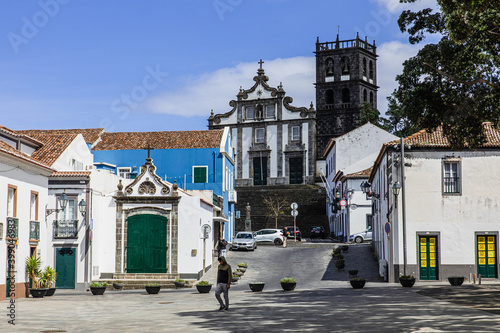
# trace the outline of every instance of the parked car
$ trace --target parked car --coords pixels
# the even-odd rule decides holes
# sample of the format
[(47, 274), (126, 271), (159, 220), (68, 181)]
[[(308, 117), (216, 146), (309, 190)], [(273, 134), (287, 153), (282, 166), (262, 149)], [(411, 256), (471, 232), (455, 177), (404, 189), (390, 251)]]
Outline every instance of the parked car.
[(262, 229), (256, 232), (255, 233), (257, 242), (268, 243), (273, 243), (277, 245), (281, 245), (283, 242), (283, 230), (279, 229)]
[(231, 246), (231, 250), (244, 249), (253, 251), (257, 248), (257, 244), (256, 239), (252, 232), (238, 232), (234, 238), (232, 243)]
[(296, 235), (296, 239), (300, 241), (301, 239), (301, 233), (298, 227), (295, 227), (295, 232), (293, 226), (287, 226), (289, 227), (285, 227), (283, 231), (284, 231), (284, 236), (285, 234), (287, 238), (294, 238), (294, 234)]
[(372, 240), (372, 229), (370, 226), (369, 228), (359, 233), (353, 234), (349, 236), (348, 240), (351, 242), (361, 243), (365, 241)]
[(326, 238), (326, 233), (324, 227), (320, 226), (312, 226), (311, 229), (310, 234), (310, 238), (316, 238), (314, 237), (322, 238)]

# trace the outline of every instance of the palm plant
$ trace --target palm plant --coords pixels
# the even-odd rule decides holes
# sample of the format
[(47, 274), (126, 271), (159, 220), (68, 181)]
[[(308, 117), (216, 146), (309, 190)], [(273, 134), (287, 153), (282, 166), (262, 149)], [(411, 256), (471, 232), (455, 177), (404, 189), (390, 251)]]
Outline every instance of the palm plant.
[(36, 289), (40, 287), (39, 282), (40, 270), (41, 262), (41, 258), (32, 256), (31, 257), (27, 257), (25, 262), (26, 272), (28, 273), (29, 277), (32, 281), (33, 290), (34, 289)]
[(40, 272), (39, 276), (40, 286), (44, 288), (51, 288), (53, 283), (56, 281), (56, 277), (57, 275), (56, 270), (49, 266), (47, 266), (43, 272)]

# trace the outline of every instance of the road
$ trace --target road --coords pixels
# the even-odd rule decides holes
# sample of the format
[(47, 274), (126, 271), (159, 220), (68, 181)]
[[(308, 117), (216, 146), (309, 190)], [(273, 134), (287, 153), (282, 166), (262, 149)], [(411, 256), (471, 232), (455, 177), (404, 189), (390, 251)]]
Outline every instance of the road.
[[(347, 271), (338, 271), (331, 263), (330, 253), (334, 245), (302, 242), (285, 248), (273, 246), (259, 246), (255, 252), (228, 252), (228, 261), (235, 269), (238, 262), (247, 262), (249, 266), (242, 280), (231, 288), (230, 295), (231, 302), (230, 311), (226, 313), (217, 312), (218, 305), (212, 291), (208, 294), (199, 294), (195, 289), (163, 290), (157, 295), (147, 295), (143, 290), (108, 291), (102, 296), (58, 290), (54, 297), (39, 299), (21, 299), (16, 301), (16, 327), (8, 325), (6, 315), (0, 315), (0, 332), (206, 332), (447, 332), (500, 332), (500, 319), (499, 284), (476, 286), (451, 287), (448, 283), (418, 283), (412, 288), (403, 288), (398, 284), (377, 282), (377, 265), (367, 245), (353, 245), (345, 256), (346, 269), (359, 268), (359, 275), (369, 278), (365, 289), (355, 290), (349, 286)], [(284, 276), (298, 279), (296, 291), (283, 292), (278, 281)], [(262, 293), (252, 293), (247, 286), (250, 281), (264, 281), (267, 285)], [(203, 278), (215, 283), (215, 270), (211, 270)], [(7, 313), (8, 301), (1, 301), (0, 306)]]

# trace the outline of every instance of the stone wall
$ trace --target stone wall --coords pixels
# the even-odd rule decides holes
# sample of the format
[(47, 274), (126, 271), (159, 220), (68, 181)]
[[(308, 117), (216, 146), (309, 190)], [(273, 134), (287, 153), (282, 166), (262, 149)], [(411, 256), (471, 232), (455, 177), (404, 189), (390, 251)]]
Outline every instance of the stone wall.
[(249, 203), (251, 207), (252, 230), (255, 231), (265, 228), (275, 228), (275, 218), (268, 216), (268, 210), (262, 199), (266, 197), (273, 197), (277, 196), (285, 199), (288, 203), (284, 209), (284, 214), (278, 220), (278, 228), (282, 228), (286, 226), (293, 226), (293, 219), (290, 206), (292, 202), (298, 203), (298, 214), (296, 222), (304, 237), (309, 237), (310, 229), (311, 226), (323, 226), (328, 234), (329, 232), (328, 223), (326, 215), (326, 193), (324, 188), (316, 185), (289, 185), (287, 186), (242, 187), (235, 188), (238, 194), (238, 201), (235, 210), (240, 212), (240, 218), (235, 220), (236, 226), (236, 232), (245, 230), (246, 205)]

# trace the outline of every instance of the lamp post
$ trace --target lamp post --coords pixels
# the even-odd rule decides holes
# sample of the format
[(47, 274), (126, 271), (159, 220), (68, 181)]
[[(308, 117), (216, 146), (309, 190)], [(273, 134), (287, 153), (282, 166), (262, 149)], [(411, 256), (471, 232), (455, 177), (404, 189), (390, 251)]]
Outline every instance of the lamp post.
[[(47, 221), (47, 217), (51, 214), (55, 212), (57, 212), (64, 211), (67, 206), (69, 200), (68, 199), (67, 195), (64, 193), (58, 198), (60, 209), (48, 209), (46, 208), (45, 218)], [(57, 208), (57, 203), (56, 206)]]

